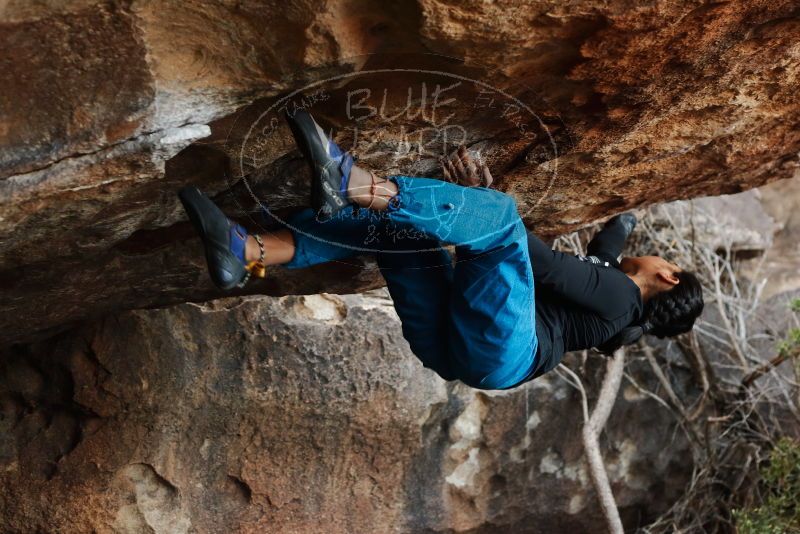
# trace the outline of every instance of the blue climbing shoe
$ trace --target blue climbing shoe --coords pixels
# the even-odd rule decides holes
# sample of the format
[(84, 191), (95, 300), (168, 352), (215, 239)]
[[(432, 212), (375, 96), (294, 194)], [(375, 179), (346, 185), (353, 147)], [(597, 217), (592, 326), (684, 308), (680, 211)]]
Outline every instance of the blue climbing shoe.
[(286, 118), (297, 145), (309, 164), (312, 172), (311, 205), (317, 212), (317, 218), (322, 221), (327, 220), (350, 203), (347, 197), (347, 187), (349, 176), (353, 163), (353, 157), (339, 148), (324, 132), (307, 111), (300, 109), (291, 112), (287, 110)]
[(180, 200), (203, 244), (210, 276), (214, 284), (222, 290), (229, 290), (235, 287), (242, 287), (249, 279), (251, 274), (263, 278), (265, 274), (263, 262), (263, 245), (259, 237), (255, 236), (261, 248), (261, 260), (245, 264), (245, 246), (248, 234), (242, 226), (227, 218), (213, 202), (196, 187), (188, 186), (180, 190), (178, 194)]

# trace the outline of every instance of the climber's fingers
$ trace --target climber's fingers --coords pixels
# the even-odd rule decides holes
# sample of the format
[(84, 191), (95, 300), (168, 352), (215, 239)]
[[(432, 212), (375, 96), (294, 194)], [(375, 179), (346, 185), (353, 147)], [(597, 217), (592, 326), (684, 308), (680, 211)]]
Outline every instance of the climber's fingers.
[(462, 179), (458, 172), (454, 162), (457, 158), (454, 152), (453, 154), (443, 156), (444, 161), (453, 182), (460, 184)]
[(440, 162), (442, 166), (445, 179), (449, 181), (454, 181), (464, 186), (471, 187), (481, 186), (482, 185), (487, 187), (492, 183), (493, 179), (488, 169), (485, 165), (482, 160), (475, 161), (464, 145), (462, 145), (449, 156), (440, 158)]
[(450, 158), (450, 161), (454, 167), (459, 183), (464, 183), (467, 179), (467, 172), (457, 152)]
[(481, 170), (483, 182), (483, 186), (489, 188), (493, 182), (493, 178), (491, 174), (487, 165), (482, 162), (481, 165)]
[(458, 183), (460, 182), (460, 177), (456, 168), (452, 161), (446, 157), (445, 162), (447, 169), (452, 181)]
[(455, 181), (455, 178), (452, 173), (450, 169), (451, 165), (448, 159), (444, 157), (440, 157), (439, 160), (442, 167), (443, 174), (446, 181), (451, 182)]
[(466, 171), (466, 179), (469, 185), (473, 185), (474, 186), (479, 185), (478, 169), (475, 163), (469, 154), (465, 146), (461, 145), (458, 150), (458, 155)]

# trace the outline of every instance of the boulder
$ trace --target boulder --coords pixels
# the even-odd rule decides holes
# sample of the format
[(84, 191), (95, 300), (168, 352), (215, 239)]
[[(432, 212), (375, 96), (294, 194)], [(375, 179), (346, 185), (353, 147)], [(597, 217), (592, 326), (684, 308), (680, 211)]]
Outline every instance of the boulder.
[[(101, 317), (118, 310), (211, 300), (221, 296), (209, 283), (198, 248), (173, 193), (183, 184), (195, 184), (215, 196), (231, 213), (248, 219), (260, 200), (277, 209), (293, 209), (305, 204), (303, 169), (286, 128), (268, 111), (318, 95), (311, 110), (369, 165), (379, 171), (440, 177), (435, 157), (460, 142), (480, 149), (496, 175), (496, 187), (513, 195), (528, 226), (550, 236), (633, 207), (666, 200), (740, 191), (797, 173), (800, 144), (796, 90), (799, 22), (794, 1), (669, 2), (519, 1), (495, 3), (430, 0), (360, 3), (316, 0), (289, 6), (282, 2), (68, 0), (64, 2), (11, 0), (0, 7), (0, 344), (39, 339), (88, 318)], [(276, 269), (246, 292), (274, 295), (359, 291), (380, 285), (380, 279), (364, 260), (297, 273)]]
[[(4, 532), (195, 533), (216, 532), (325, 533), (380, 532), (605, 532), (604, 521), (584, 463), (580, 432), (582, 418), (578, 392), (553, 372), (512, 391), (482, 392), (438, 378), (411, 354), (385, 289), (361, 295), (335, 296), (244, 297), (144, 311), (125, 312), (49, 340), (0, 354), (0, 399), (2, 403), (0, 454), (0, 529)], [(669, 411), (625, 382), (601, 442), (612, 485), (626, 525), (632, 528), (652, 520), (676, 499), (692, 473), (688, 445)], [(606, 365), (595, 355), (584, 362), (577, 356), (568, 361), (576, 370), (582, 367), (592, 403)], [(652, 391), (658, 386), (644, 366), (632, 361), (628, 371)], [(689, 370), (675, 369), (675, 383), (690, 383)]]

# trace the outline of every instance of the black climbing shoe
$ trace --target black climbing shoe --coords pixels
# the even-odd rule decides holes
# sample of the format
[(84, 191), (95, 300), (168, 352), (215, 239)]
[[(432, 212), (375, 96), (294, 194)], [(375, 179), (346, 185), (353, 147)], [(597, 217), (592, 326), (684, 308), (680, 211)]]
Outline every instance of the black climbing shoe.
[(206, 258), (210, 276), (214, 284), (221, 289), (226, 290), (243, 286), (249, 279), (251, 272), (257, 276), (264, 277), (263, 258), (263, 245), (259, 242), (262, 249), (262, 260), (245, 266), (245, 246), (248, 234), (242, 226), (227, 218), (219, 208), (195, 186), (188, 186), (180, 190), (178, 195), (189, 218), (199, 235), (204, 245)]
[(312, 207), (316, 210), (318, 219), (322, 221), (330, 219), (334, 214), (350, 203), (347, 197), (347, 185), (351, 168), (353, 164), (353, 159), (351, 155), (343, 151), (326, 135), (322, 129), (305, 110), (299, 109), (292, 112), (286, 111), (286, 117), (297, 145), (310, 165), (312, 173), (311, 202)]

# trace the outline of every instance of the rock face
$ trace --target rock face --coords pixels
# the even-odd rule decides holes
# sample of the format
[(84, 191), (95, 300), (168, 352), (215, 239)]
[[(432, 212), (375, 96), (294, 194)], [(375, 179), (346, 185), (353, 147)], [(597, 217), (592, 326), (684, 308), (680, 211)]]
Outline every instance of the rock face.
[(771, 296), (800, 288), (800, 246), (797, 241), (800, 234), (800, 179), (781, 181), (754, 191), (760, 196), (761, 202), (767, 212), (778, 224), (779, 228), (774, 238), (773, 246), (768, 250), (766, 260), (766, 268), (770, 273), (769, 281), (765, 291), (765, 296)]
[[(596, 532), (603, 521), (584, 465), (580, 436), (581, 415), (578, 393), (553, 373), (510, 392), (488, 394), (443, 381), (414, 359), (400, 333), (399, 322), (383, 289), (363, 296), (253, 297), (124, 313), (65, 335), (0, 355), (0, 437), (0, 529), (4, 532), (195, 533), (216, 532), (325, 533), (382, 532)], [(687, 445), (669, 412), (625, 383), (602, 441), (613, 488), (628, 528), (648, 522), (678, 496), (691, 473)], [(585, 362), (591, 402), (604, 368), (602, 357)], [(647, 388), (657, 387), (633, 361), (628, 370)], [(689, 371), (676, 368), (674, 383), (688, 382)]]
[[(797, 100), (800, 22), (795, 1), (672, 2), (516, 1), (497, 3), (425, 0), (413, 2), (242, 2), (115, 1), (71, 0), (63, 2), (12, 0), (0, 4), (0, 306), (0, 344), (36, 338), (82, 319), (115, 311), (216, 298), (173, 192), (189, 182), (211, 192), (233, 212), (244, 216), (256, 207), (247, 186), (277, 209), (302, 205), (302, 176), (286, 127), (258, 121), (280, 99), (303, 87), (329, 96), (312, 110), (344, 138), (355, 122), (362, 137), (345, 145), (365, 154), (364, 165), (393, 172), (438, 175), (434, 156), (461, 141), (482, 151), (498, 178), (497, 187), (514, 195), (528, 224), (547, 235), (626, 209), (657, 201), (742, 190), (798, 172), (800, 107)], [(378, 277), (359, 260), (300, 274), (274, 269), (267, 280), (247, 291), (271, 294), (359, 291), (379, 284)], [(439, 95), (439, 119), (431, 112), (437, 85), (450, 91)], [(253, 145), (252, 126), (271, 134)], [(407, 103), (427, 111), (402, 113)]]

